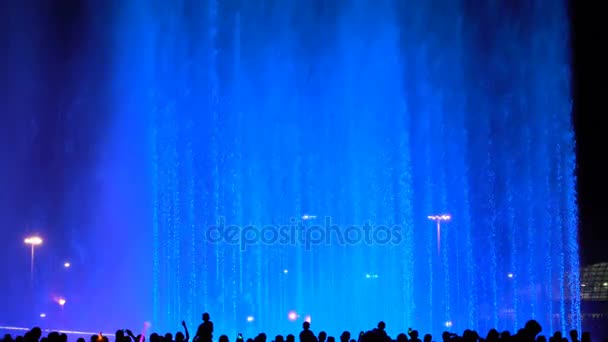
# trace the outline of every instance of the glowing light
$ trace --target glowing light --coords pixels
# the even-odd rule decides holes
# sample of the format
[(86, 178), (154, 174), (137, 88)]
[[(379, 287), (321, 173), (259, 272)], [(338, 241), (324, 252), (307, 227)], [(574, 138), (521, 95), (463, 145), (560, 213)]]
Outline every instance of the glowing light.
[(46, 314), (45, 313), (41, 313), (40, 316), (41, 318), (45, 318), (46, 316)]
[(246, 322), (252, 322), (254, 321), (254, 317), (252, 316), (247, 316), (246, 320), (248, 321)]
[(608, 282), (604, 282), (603, 285), (603, 286), (608, 287)]
[(453, 322), (451, 321), (446, 321), (445, 323), (445, 327), (446, 327), (448, 328), (453, 326)]
[(378, 274), (367, 274), (365, 275), (366, 279), (377, 279), (379, 277)]
[(513, 278), (514, 276), (514, 274), (512, 273), (508, 273), (507, 276), (509, 278)]
[(288, 274), (288, 269), (284, 269), (283, 272), (284, 274)]
[(586, 287), (586, 284), (581, 284), (581, 287)]
[(27, 237), (24, 241), (24, 243), (32, 245), (41, 245), (43, 241), (39, 236), (30, 236), (32, 237)]
[(66, 268), (72, 267), (71, 266), (70, 262), (65, 262), (63, 266)]
[(314, 215), (304, 215), (300, 218), (302, 218), (302, 220), (309, 220), (316, 219), (316, 216)]
[(306, 322), (311, 323), (311, 317), (312, 316), (308, 315), (306, 317), (305, 315), (305, 320)]
[(66, 300), (63, 298), (59, 298), (57, 301), (57, 302), (60, 306), (64, 306), (66, 304)]
[(445, 214), (441, 214), (443, 215), (430, 215), (426, 217), (430, 220), (437, 221), (447, 221), (451, 220), (451, 215)]
[(294, 321), (296, 320), (298, 316), (296, 312), (294, 311), (290, 311), (288, 314), (288, 318), (290, 321)]
[(437, 249), (438, 255), (440, 255), (441, 245), (441, 222), (446, 222), (450, 220), (451, 220), (451, 216), (447, 214), (443, 214), (439, 215), (431, 215), (427, 216), (428, 219), (436, 222), (437, 238)]

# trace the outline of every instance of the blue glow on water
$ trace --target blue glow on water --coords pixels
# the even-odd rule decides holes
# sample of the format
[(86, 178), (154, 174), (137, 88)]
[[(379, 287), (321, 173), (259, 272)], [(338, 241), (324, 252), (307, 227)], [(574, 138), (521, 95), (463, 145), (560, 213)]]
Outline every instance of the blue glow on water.
[[(115, 104), (147, 133), (121, 139), (145, 140), (151, 225), (141, 225), (140, 235), (149, 236), (153, 250), (149, 256), (150, 291), (130, 290), (149, 304), (153, 328), (177, 330), (182, 319), (198, 323), (202, 312), (209, 311), (219, 332), (251, 334), (263, 330), (272, 334), (297, 331), (305, 317), (310, 315), (313, 326), (337, 336), (345, 328), (355, 332), (385, 320), (390, 334), (412, 327), (428, 331), (499, 328), (515, 330), (532, 317), (551, 329), (580, 328), (576, 195), (574, 173), (574, 140), (571, 126), (566, 4), (556, 0), (515, 6), (506, 3), (454, 1), (436, 8), (434, 2), (366, 1), (263, 1), (174, 1), (126, 6), (119, 20), (116, 81), (134, 90), (127, 110), (119, 95)], [(326, 228), (332, 243), (282, 243), (263, 240), (283, 227), (320, 235), (316, 225)], [(259, 229), (258, 243), (247, 244), (208, 241), (211, 228), (237, 226), (244, 235), (250, 225)], [(366, 230), (378, 235), (355, 244), (340, 243), (336, 234), (365, 234)], [(442, 223), (439, 252), (435, 223), (427, 215), (451, 213), (451, 221)], [(294, 322), (287, 316), (293, 311), (299, 315)]]

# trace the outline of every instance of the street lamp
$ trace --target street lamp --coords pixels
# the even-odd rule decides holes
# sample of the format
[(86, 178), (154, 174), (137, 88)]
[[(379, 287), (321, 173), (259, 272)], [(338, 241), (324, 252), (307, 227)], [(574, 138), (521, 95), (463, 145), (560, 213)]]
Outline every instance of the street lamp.
[(440, 255), (441, 229), (441, 222), (446, 222), (451, 220), (451, 216), (447, 214), (443, 214), (441, 215), (429, 215), (427, 218), (432, 221), (436, 221), (437, 233), (437, 245), (438, 255)]
[(29, 236), (31, 237), (27, 237), (24, 241), (26, 245), (27, 244), (31, 245), (31, 257), (30, 274), (32, 283), (33, 283), (34, 271), (34, 255), (35, 247), (42, 244), (43, 240), (38, 236)]
[(63, 298), (59, 298), (57, 301), (58, 304), (63, 308), (66, 303), (66, 300)]

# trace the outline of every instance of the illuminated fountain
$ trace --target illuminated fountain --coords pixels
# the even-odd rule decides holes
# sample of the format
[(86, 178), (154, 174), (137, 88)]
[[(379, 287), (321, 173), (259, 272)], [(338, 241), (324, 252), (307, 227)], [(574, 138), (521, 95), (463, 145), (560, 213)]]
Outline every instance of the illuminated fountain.
[[(151, 235), (153, 326), (177, 330), (182, 319), (198, 322), (203, 311), (210, 312), (218, 331), (228, 333), (240, 331), (296, 332), (304, 319), (336, 336), (346, 327), (356, 331), (386, 320), (389, 334), (412, 327), (426, 331), (500, 328), (514, 330), (534, 317), (550, 331), (580, 327), (573, 132), (571, 127), (566, 5), (556, 0), (524, 8), (502, 8), (508, 5), (494, 2), (471, 9), (455, 0), (439, 11), (426, 1), (403, 6), (400, 1), (351, 1), (287, 1), (163, 2), (161, 7), (132, 6), (123, 17), (122, 57), (134, 52), (139, 58), (123, 57), (127, 66), (116, 76), (136, 89), (128, 114), (147, 129), (153, 227), (143, 226), (141, 233)], [(309, 233), (330, 226), (334, 234), (372, 234), (372, 238), (354, 243), (341, 242), (334, 236), (329, 243), (276, 242), (243, 244), (210, 240), (209, 231), (219, 225), (240, 227), (292, 226)], [(426, 215), (446, 212), (452, 215), (437, 231)]]

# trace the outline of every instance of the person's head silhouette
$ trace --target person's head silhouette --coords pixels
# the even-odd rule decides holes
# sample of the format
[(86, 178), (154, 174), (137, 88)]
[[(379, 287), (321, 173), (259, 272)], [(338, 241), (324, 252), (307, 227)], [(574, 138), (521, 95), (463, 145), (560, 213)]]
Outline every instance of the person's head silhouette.
[(308, 321), (304, 321), (306, 322), (303, 322), (303, 329), (305, 330), (309, 330), (310, 326), (310, 323)]
[(208, 322), (210, 320), (210, 316), (209, 313), (203, 313), (202, 318), (204, 322)]
[(380, 321), (377, 326), (379, 330), (384, 330), (386, 326), (385, 322), (381, 321)]

